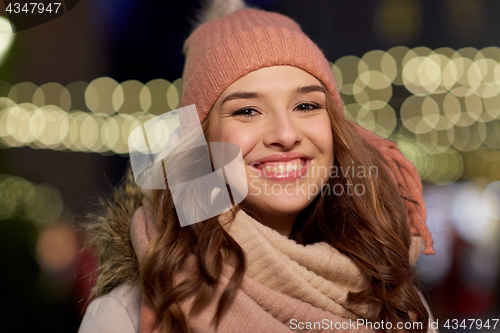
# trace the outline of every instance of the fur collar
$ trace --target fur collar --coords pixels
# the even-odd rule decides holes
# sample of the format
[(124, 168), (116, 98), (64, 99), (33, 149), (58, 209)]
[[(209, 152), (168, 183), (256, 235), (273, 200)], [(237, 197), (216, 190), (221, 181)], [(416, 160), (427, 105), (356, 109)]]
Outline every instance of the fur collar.
[(130, 167), (122, 183), (115, 191), (111, 199), (103, 200), (101, 203), (104, 208), (103, 213), (99, 216), (92, 216), (94, 222), (84, 226), (90, 235), (89, 240), (90, 245), (95, 248), (98, 259), (98, 276), (97, 283), (93, 291), (96, 296), (100, 296), (108, 293), (114, 288), (123, 283), (137, 283), (139, 279), (139, 263), (131, 242), (130, 235), (130, 222), (135, 212), (142, 204), (144, 199), (147, 195), (135, 183), (132, 172)]

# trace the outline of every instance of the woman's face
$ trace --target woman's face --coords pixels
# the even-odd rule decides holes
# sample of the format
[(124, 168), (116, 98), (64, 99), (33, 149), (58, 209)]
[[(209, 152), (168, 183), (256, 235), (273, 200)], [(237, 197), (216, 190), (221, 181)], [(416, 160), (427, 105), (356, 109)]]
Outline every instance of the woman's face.
[(324, 89), (316, 78), (303, 70), (290, 66), (273, 66), (259, 69), (242, 77), (229, 86), (221, 95), (210, 112), (208, 136), (210, 142), (232, 142), (240, 147), (244, 161), (248, 184), (248, 195), (245, 200), (255, 209), (264, 224), (275, 227), (279, 221), (295, 221), (299, 213), (311, 203), (326, 183), (333, 161), (333, 139), (330, 119), (326, 109), (326, 101)]

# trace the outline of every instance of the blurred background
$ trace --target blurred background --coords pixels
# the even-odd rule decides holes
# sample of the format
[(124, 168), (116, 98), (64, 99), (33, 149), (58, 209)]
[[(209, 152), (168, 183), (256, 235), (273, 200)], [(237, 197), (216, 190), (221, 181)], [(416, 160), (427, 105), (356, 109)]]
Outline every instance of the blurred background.
[[(87, 215), (100, 212), (99, 198), (106, 198), (120, 181), (128, 162), (127, 134), (139, 124), (178, 106), (183, 62), (182, 46), (200, 1), (83, 0), (65, 15), (39, 26), (12, 34), (4, 8), (0, 3), (0, 247), (0, 323), (4, 331), (76, 332), (95, 276), (95, 260), (92, 251), (82, 248), (85, 237), (77, 226), (88, 220)], [(418, 267), (440, 331), (499, 331), (500, 235), (500, 2), (496, 0), (388, 0), (356, 1), (324, 0), (247, 0), (248, 4), (287, 15), (295, 19), (324, 52), (336, 76), (349, 117), (378, 134), (396, 141), (403, 152), (417, 167), (424, 184), (429, 226), (435, 240), (436, 255), (420, 258)], [(461, 325), (463, 319), (481, 319), (467, 325)]]

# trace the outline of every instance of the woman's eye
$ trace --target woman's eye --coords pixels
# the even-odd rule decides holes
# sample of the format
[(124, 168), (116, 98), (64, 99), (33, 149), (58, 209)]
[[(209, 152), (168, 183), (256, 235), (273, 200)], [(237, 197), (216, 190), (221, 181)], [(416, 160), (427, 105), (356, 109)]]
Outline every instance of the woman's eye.
[(232, 115), (233, 117), (236, 116), (242, 116), (246, 118), (249, 118), (258, 115), (258, 113), (256, 110), (248, 108), (244, 108), (234, 112)]
[(319, 108), (319, 106), (315, 104), (309, 103), (299, 103), (296, 108), (300, 111), (307, 111), (317, 109)]

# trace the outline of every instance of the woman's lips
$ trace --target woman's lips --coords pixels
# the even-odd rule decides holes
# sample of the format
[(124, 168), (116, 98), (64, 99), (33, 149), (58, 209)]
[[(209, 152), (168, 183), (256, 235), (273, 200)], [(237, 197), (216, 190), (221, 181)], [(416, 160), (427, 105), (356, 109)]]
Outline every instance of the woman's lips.
[[(252, 167), (260, 172), (264, 178), (271, 180), (278, 181), (288, 181), (297, 179), (302, 177), (306, 174), (310, 159), (304, 158), (296, 158), (286, 161), (268, 161), (261, 163), (253, 163)], [(280, 158), (281, 160), (286, 159), (284, 158)]]

